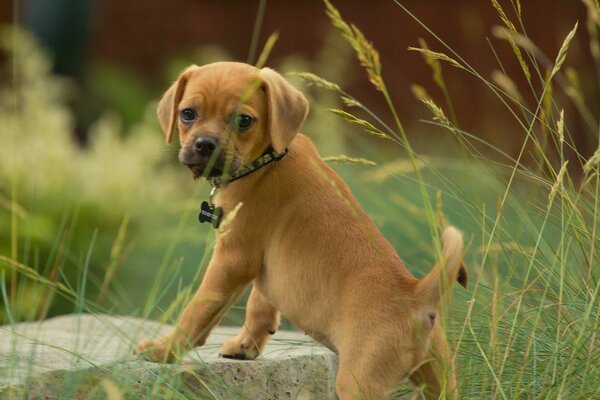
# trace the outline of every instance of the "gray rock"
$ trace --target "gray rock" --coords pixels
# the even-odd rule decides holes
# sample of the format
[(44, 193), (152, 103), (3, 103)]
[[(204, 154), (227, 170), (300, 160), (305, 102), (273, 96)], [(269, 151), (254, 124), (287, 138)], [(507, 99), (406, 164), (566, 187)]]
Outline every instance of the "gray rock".
[(256, 361), (242, 361), (219, 358), (218, 352), (223, 341), (238, 334), (239, 328), (219, 327), (214, 329), (205, 345), (188, 353), (181, 364), (166, 365), (147, 362), (131, 355), (135, 345), (140, 339), (157, 337), (170, 331), (172, 326), (138, 318), (83, 314), (56, 317), (41, 323), (24, 323), (0, 326), (0, 398), (110, 398), (204, 398), (239, 399), (334, 399), (335, 386), (334, 381), (337, 362), (334, 354), (299, 332), (276, 332), (263, 353)]

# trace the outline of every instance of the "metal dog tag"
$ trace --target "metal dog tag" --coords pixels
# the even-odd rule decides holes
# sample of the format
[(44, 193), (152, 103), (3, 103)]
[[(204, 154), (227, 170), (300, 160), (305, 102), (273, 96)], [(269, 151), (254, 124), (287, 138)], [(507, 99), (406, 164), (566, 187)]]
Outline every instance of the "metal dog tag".
[(204, 200), (201, 204), (200, 212), (198, 218), (200, 223), (208, 222), (212, 224), (215, 229), (219, 227), (222, 218), (223, 212), (222, 208), (218, 207), (205, 201)]

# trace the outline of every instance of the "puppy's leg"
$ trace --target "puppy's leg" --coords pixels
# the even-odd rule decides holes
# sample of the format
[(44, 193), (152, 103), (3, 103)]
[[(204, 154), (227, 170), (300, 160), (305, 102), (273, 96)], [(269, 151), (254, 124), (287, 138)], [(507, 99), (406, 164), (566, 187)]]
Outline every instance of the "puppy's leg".
[(372, 368), (375, 366), (369, 361), (363, 362), (364, 359), (357, 359), (351, 362), (340, 358), (340, 362), (336, 379), (336, 391), (340, 400), (385, 400), (390, 398), (394, 387), (387, 384), (385, 377), (379, 374), (385, 371), (378, 368)]
[(170, 362), (174, 360), (175, 356), (195, 346), (201, 346), (205, 341), (213, 326), (219, 322), (223, 315), (239, 296), (254, 276), (248, 272), (254, 270), (248, 266), (247, 260), (234, 251), (223, 250), (223, 246), (217, 246), (200, 287), (186, 307), (178, 324), (174, 331), (159, 339), (142, 341), (137, 346), (134, 353), (139, 354), (152, 361), (159, 362)]
[(443, 392), (444, 394), (443, 399), (454, 399), (458, 396), (456, 379), (451, 356), (444, 334), (440, 326), (437, 324), (432, 333), (431, 344), (427, 357), (430, 361), (422, 365), (415, 371), (411, 374), (410, 379), (415, 386), (424, 386), (424, 394), (426, 399), (438, 399)]
[(372, 332), (366, 340), (359, 336), (350, 341), (346, 341), (340, 348), (340, 355), (338, 371), (336, 379), (336, 391), (340, 400), (383, 400), (390, 399), (397, 385), (402, 381), (402, 377), (406, 370), (406, 363), (395, 348), (389, 345), (393, 336)]
[(253, 286), (246, 307), (246, 316), (244, 325), (237, 337), (225, 341), (220, 351), (220, 355), (226, 358), (242, 359), (251, 360), (256, 358), (262, 351), (270, 338), (276, 331), (279, 325), (279, 313), (275, 307)]

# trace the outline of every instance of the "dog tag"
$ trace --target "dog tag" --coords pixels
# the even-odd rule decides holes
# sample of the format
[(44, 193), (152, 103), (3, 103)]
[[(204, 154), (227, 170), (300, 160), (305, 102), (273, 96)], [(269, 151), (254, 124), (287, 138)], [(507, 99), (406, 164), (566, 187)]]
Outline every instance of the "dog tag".
[(212, 204), (205, 201), (204, 200), (201, 204), (200, 212), (198, 217), (200, 223), (208, 222), (212, 224), (216, 230), (219, 226), (222, 218), (223, 212), (222, 208), (216, 207)]

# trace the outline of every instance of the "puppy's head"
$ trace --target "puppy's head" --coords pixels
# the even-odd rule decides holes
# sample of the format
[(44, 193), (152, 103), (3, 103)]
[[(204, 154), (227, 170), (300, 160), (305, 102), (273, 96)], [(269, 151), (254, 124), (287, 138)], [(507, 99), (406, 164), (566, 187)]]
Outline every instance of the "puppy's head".
[(171, 142), (176, 128), (181, 146), (179, 157), (180, 162), (191, 170), (195, 178), (220, 176), (234, 171), (256, 159), (271, 146), (276, 152), (283, 152), (301, 127), (308, 112), (308, 103), (302, 93), (295, 89), (278, 73), (268, 68), (258, 69), (247, 64), (232, 62), (219, 62), (199, 67), (194, 65), (187, 68), (163, 96), (158, 107), (158, 117), (167, 142)]

